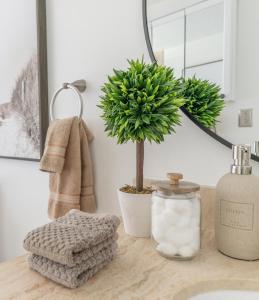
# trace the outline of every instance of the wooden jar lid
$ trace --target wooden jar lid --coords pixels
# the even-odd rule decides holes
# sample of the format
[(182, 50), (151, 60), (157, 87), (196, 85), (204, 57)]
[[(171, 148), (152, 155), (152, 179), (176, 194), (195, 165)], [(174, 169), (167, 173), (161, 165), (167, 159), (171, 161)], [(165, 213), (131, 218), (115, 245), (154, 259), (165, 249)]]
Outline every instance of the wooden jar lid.
[(190, 182), (181, 181), (179, 180), (183, 179), (183, 174), (179, 173), (167, 173), (167, 177), (169, 178), (169, 181), (160, 181), (156, 182), (156, 186), (158, 190), (166, 195), (170, 195), (174, 193), (177, 194), (185, 194), (189, 193), (196, 192), (200, 190), (200, 186), (198, 184)]

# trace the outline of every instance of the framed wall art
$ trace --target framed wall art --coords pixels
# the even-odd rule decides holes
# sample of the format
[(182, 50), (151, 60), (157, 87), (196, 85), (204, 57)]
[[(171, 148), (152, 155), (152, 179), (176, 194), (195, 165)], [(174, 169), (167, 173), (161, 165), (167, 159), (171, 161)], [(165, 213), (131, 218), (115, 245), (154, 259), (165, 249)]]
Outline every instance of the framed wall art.
[(42, 154), (48, 122), (48, 97), (47, 74), (47, 50), (46, 27), (46, 5), (45, 0), (9, 0), (5, 2), (5, 9), (0, 11), (0, 121), (0, 157), (27, 160), (39, 160)]

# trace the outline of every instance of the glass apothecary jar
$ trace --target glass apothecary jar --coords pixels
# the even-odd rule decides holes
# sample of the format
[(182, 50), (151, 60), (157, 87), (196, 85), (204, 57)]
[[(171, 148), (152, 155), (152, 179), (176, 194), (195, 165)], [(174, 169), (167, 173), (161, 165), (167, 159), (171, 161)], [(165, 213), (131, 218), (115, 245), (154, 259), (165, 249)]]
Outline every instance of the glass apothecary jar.
[(178, 259), (185, 260), (190, 259), (196, 256), (200, 249), (200, 237), (201, 233), (200, 226), (201, 213), (200, 202), (200, 196), (198, 192), (201, 187), (197, 184), (189, 182), (180, 181), (183, 177), (183, 175), (178, 173), (168, 173), (167, 176), (170, 181), (162, 181), (156, 182), (156, 190), (152, 196), (152, 237), (155, 243), (156, 250), (163, 256), (170, 259)]

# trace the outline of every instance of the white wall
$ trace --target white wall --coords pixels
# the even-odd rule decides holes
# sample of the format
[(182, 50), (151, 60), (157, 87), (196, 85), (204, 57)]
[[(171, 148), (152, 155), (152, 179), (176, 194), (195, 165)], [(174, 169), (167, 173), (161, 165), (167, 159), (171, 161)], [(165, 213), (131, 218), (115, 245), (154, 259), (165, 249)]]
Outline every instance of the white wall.
[[(49, 82), (50, 95), (58, 88), (63, 81), (67, 81), (84, 78), (88, 81), (88, 90), (85, 96), (85, 106), (84, 117), (95, 136), (93, 148), (98, 206), (100, 211), (119, 213), (119, 209), (116, 194), (116, 188), (125, 183), (130, 183), (134, 175), (135, 159), (134, 145), (130, 144), (117, 146), (115, 140), (106, 137), (102, 121), (99, 116), (100, 111), (95, 107), (99, 100), (100, 87), (113, 68), (124, 68), (126, 64), (126, 58), (134, 58), (141, 57), (143, 53), (148, 57), (142, 25), (141, 0), (112, 0), (108, 1), (98, 0), (93, 1), (89, 0), (47, 0), (48, 30)], [(21, 245), (23, 237), (27, 231), (47, 221), (48, 178), (47, 174), (38, 171), (38, 163), (1, 159), (0, 164), (0, 260), (8, 259), (23, 253)], [(176, 135), (168, 136), (162, 145), (146, 146), (145, 171), (147, 177), (163, 177), (167, 171), (176, 171), (183, 172), (186, 179), (202, 184), (215, 185), (219, 177), (228, 171), (231, 160), (231, 152), (201, 131), (184, 117), (182, 127), (178, 127)], [(65, 98), (58, 101), (58, 113), (70, 115), (74, 107), (74, 98), (69, 99), (63, 94)], [(257, 165), (255, 170), (258, 174), (259, 169)]]

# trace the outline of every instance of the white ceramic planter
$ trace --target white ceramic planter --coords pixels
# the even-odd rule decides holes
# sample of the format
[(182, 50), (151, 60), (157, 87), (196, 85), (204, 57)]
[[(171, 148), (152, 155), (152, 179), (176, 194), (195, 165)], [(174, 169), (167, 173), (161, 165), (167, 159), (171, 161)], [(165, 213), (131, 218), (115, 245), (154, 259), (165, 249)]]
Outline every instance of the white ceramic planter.
[(140, 237), (150, 237), (151, 233), (151, 200), (152, 194), (132, 194), (123, 192), (118, 189), (117, 191), (124, 225), (125, 232), (131, 236)]

